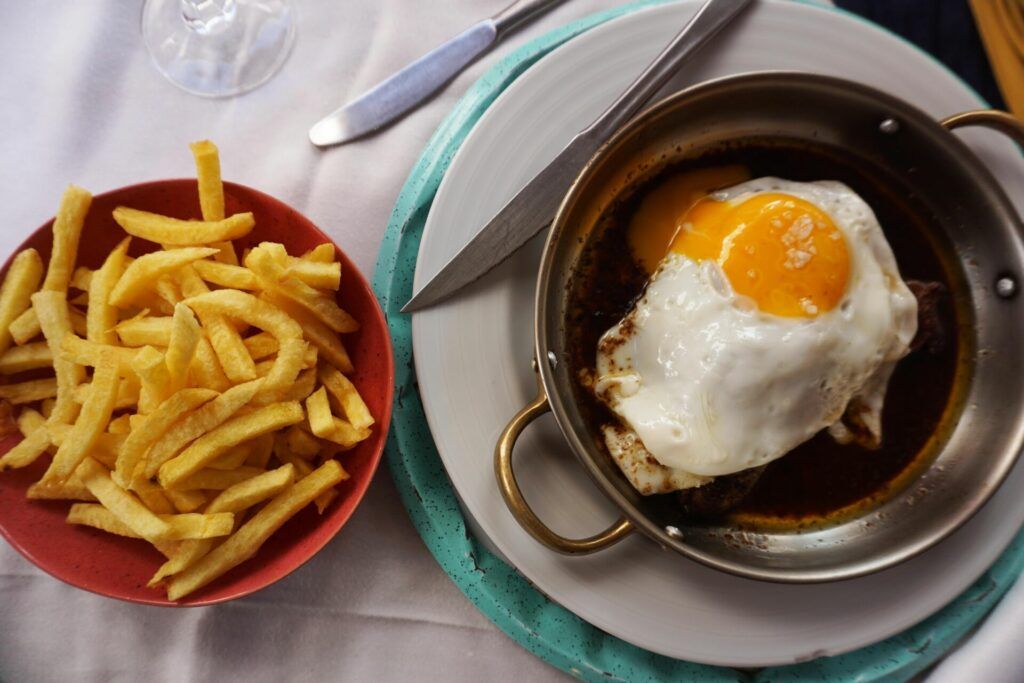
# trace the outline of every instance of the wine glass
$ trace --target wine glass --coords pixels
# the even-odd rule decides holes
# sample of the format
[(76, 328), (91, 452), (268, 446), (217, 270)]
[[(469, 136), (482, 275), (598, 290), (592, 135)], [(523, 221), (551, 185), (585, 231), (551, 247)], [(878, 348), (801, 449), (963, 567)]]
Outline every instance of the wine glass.
[(141, 27), (144, 43), (158, 70), (175, 85), (194, 94), (210, 97), (226, 97), (249, 91), (264, 83), (280, 69), (289, 54), (295, 35), (296, 12), (291, 0), (146, 0), (143, 7)]

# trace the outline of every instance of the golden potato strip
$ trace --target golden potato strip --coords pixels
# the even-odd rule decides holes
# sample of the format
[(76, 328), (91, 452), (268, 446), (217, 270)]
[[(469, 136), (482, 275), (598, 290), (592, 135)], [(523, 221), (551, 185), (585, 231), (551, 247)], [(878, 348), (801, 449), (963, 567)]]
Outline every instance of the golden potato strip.
[(336, 253), (335, 246), (330, 243), (323, 243), (309, 251), (300, 257), (304, 260), (315, 262), (330, 263), (335, 260)]
[(30, 465), (44, 453), (51, 444), (48, 432), (44, 427), (36, 430), (23, 439), (0, 458), (0, 472), (10, 469), (20, 468)]
[(130, 235), (172, 247), (186, 247), (236, 239), (249, 233), (255, 224), (252, 212), (239, 213), (220, 220), (208, 221), (182, 220), (125, 207), (117, 207), (113, 212), (113, 219)]
[[(235, 513), (243, 511), (279, 494), (293, 484), (295, 476), (293, 466), (285, 465), (272, 471), (263, 473), (236, 484), (221, 492), (208, 506), (208, 513), (230, 512)], [(167, 577), (180, 572), (193, 564), (215, 547), (216, 541), (206, 540), (195, 540), (182, 542), (168, 562), (161, 566), (148, 585), (153, 586)]]
[(216, 221), (224, 218), (224, 196), (219, 155), (216, 145), (208, 140), (192, 142), (189, 146), (195, 161), (201, 210), (204, 221)]
[(38, 289), (43, 273), (43, 264), (36, 249), (26, 249), (16, 255), (0, 288), (0, 354), (11, 346), (13, 339), (10, 327), (20, 316), (28, 311), (31, 304), (31, 296)]
[[(141, 538), (128, 527), (121, 522), (101, 505), (76, 503), (72, 505), (66, 519), (66, 523), (92, 527), (113, 534), (133, 538)], [(169, 541), (159, 541), (152, 544), (161, 554), (168, 558), (173, 557), (180, 543)]]
[(46, 418), (39, 412), (31, 408), (22, 408), (17, 418), (17, 426), (23, 437), (27, 437), (38, 430), (46, 428)]
[[(137, 484), (133, 491), (147, 508), (152, 512), (159, 515), (170, 514), (174, 513), (176, 510), (174, 506), (164, 493), (163, 489), (148, 480), (143, 480)], [(112, 475), (116, 484), (117, 480), (116, 475)]]
[(181, 481), (200, 470), (208, 463), (239, 443), (270, 433), (301, 421), (305, 417), (301, 405), (295, 401), (268, 405), (252, 413), (235, 417), (204, 434), (178, 455), (162, 465), (159, 470), (159, 482), (167, 489), (173, 488)]
[[(245, 347), (238, 331), (222, 313), (194, 308), (202, 323), (209, 341), (217, 356), (225, 375), (234, 383), (249, 381), (256, 378), (255, 364)], [(182, 291), (190, 299), (197, 296), (208, 294), (209, 290), (194, 268), (186, 268), (179, 275), (182, 285)]]
[(193, 512), (207, 503), (207, 497), (203, 492), (198, 490), (182, 491), (165, 489), (163, 492), (171, 502), (179, 513), (188, 513)]
[(324, 263), (292, 257), (288, 257), (285, 273), (286, 277), (292, 277), (316, 289), (337, 290), (340, 286), (341, 264), (336, 262)]
[(145, 454), (153, 444), (162, 439), (171, 427), (183, 417), (216, 397), (217, 393), (213, 390), (201, 388), (189, 388), (178, 391), (158, 406), (136, 427), (130, 433), (120, 451), (115, 470), (115, 476), (118, 482), (137, 491), (146, 479), (142, 466)]
[(109, 422), (107, 429), (109, 434), (126, 435), (130, 433), (131, 429), (130, 415), (126, 414), (122, 414)]
[(219, 457), (208, 463), (208, 468), (216, 470), (233, 470), (243, 465), (250, 455), (256, 444), (253, 442), (246, 442), (232, 448)]
[(332, 297), (327, 296), (294, 277), (288, 276), (284, 267), (276, 263), (268, 251), (262, 245), (250, 252), (246, 258), (245, 265), (256, 274), (263, 289), (271, 290), (292, 301), (337, 333), (349, 333), (359, 330), (359, 324), (352, 316), (338, 306)]
[(133, 372), (132, 366), (136, 359), (140, 350), (85, 340), (73, 334), (66, 334), (61, 343), (61, 357), (79, 365), (95, 367), (104, 355), (109, 355), (117, 359), (118, 371), (122, 376), (127, 376)]
[(169, 429), (161, 440), (152, 446), (146, 459), (144, 478), (152, 478), (165, 463), (178, 454), (185, 446), (223, 423), (241, 408), (250, 402), (260, 389), (263, 383), (262, 378), (250, 382), (234, 386), (192, 413)]
[(172, 308), (182, 301), (183, 297), (179, 287), (170, 274), (159, 277), (154, 284), (154, 290), (158, 296)]
[(71, 423), (76, 409), (73, 399), (73, 392), (76, 386), (82, 382), (84, 375), (83, 367), (61, 357), (61, 344), (64, 337), (72, 331), (68, 307), (66, 303), (65, 293), (56, 291), (40, 291), (32, 296), (33, 308), (37, 315), (44, 335), (54, 358), (54, 366), (58, 390), (56, 395), (57, 401), (53, 412), (50, 417), (51, 421), (62, 423)]
[[(112, 467), (126, 436), (109, 433), (101, 433), (89, 453), (94, 458), (106, 466)], [(73, 426), (64, 424), (48, 424), (47, 429), (50, 436), (51, 443), (59, 447), (72, 436)], [(81, 385), (85, 388), (89, 388), (89, 385)]]
[(109, 423), (117, 394), (119, 376), (117, 359), (113, 353), (103, 353), (96, 366), (90, 387), (89, 400), (85, 402), (68, 438), (64, 439), (43, 478), (49, 480), (66, 481), (92, 449)]
[[(114, 409), (118, 410), (135, 407), (138, 403), (140, 398), (140, 384), (138, 379), (133, 372), (132, 376), (122, 377), (122, 381), (118, 384), (117, 396), (115, 400)], [(75, 389), (72, 395), (74, 403), (79, 406), (85, 403), (88, 399), (89, 385), (85, 384), (80, 384)]]
[(340, 406), (345, 417), (356, 429), (363, 430), (373, 425), (375, 421), (364, 401), (352, 382), (333, 366), (326, 364), (320, 364), (318, 371), (318, 377), (321, 383), (336, 400)]
[(10, 348), (0, 355), (0, 374), (9, 375), (40, 368), (51, 367), (53, 362), (53, 356), (49, 346), (46, 342), (36, 342)]
[(262, 470), (266, 468), (273, 453), (274, 435), (266, 435), (253, 441), (253, 448), (244, 464), (247, 466), (255, 467)]
[(81, 293), (71, 298), (68, 303), (77, 306), (88, 306), (89, 301), (89, 297), (88, 293)]
[(139, 412), (145, 414), (151, 412), (172, 393), (171, 378), (165, 359), (165, 354), (159, 351), (154, 347), (144, 347), (137, 351), (131, 367), (141, 381), (141, 389), (139, 401)]
[(258, 288), (256, 276), (246, 268), (214, 261), (201, 260), (195, 262), (194, 266), (199, 275), (207, 282), (223, 287), (247, 290), (253, 290)]
[(58, 392), (57, 380), (53, 378), (38, 379), (14, 384), (0, 385), (0, 398), (14, 405), (19, 405), (57, 396)]
[(218, 249), (218, 253), (211, 257), (219, 263), (235, 266), (239, 266), (239, 261), (232, 242), (228, 241), (210, 243), (210, 246)]
[(272, 335), (266, 332), (261, 332), (257, 334), (243, 339), (243, 341), (252, 358), (257, 361), (265, 358), (274, 354), (278, 351), (279, 345), (277, 339)]
[(317, 347), (321, 356), (330, 363), (346, 374), (353, 372), (354, 368), (346, 349), (337, 334), (320, 321), (298, 305), (277, 293), (264, 291), (260, 296), (275, 305), (291, 317), (300, 325), (307, 340)]
[(170, 600), (178, 600), (197, 590), (254, 555), (267, 538), (315, 498), (347, 477), (340, 464), (333, 460), (325, 463), (315, 471), (274, 498), (224, 542), (193, 565), (171, 579), (168, 585), (168, 596)]
[(271, 303), (264, 301), (244, 292), (233, 290), (217, 290), (189, 298), (184, 302), (199, 313), (207, 311), (242, 320), (248, 324), (268, 332), (280, 341), (284, 339), (302, 339), (302, 328), (284, 312)]
[(281, 401), (303, 401), (314, 391), (316, 383), (316, 368), (309, 368), (301, 372), (294, 382), (281, 396)]
[(27, 343), (41, 334), (41, 327), (37, 316), (33, 308), (29, 307), (13, 321), (9, 326), (9, 332), (14, 342), (19, 345)]
[(118, 307), (126, 307), (142, 294), (151, 289), (156, 281), (188, 264), (215, 253), (215, 249), (200, 247), (190, 247), (179, 249), (153, 252), (139, 257), (126, 268), (111, 293), (109, 303)]
[(322, 386), (306, 398), (306, 408), (310, 427), (314, 435), (325, 439), (333, 432), (333, 417), (329, 403), (326, 389)]
[(359, 429), (355, 427), (347, 421), (334, 417), (332, 420), (332, 427), (328, 434), (324, 438), (343, 447), (345, 449), (352, 448), (358, 443), (369, 437), (371, 433), (369, 429)]
[(86, 312), (86, 337), (89, 341), (107, 344), (115, 344), (117, 340), (116, 327), (118, 320), (118, 309), (109, 303), (111, 293), (124, 272), (127, 253), (131, 238), (129, 237), (123, 240), (110, 252), (100, 269), (96, 271), (90, 279), (88, 292), (91, 303)]
[[(167, 523), (170, 528), (167, 540), (155, 542), (154, 546), (163, 546), (173, 553), (172, 549), (168, 547), (169, 541), (191, 539), (208, 539), (230, 534), (233, 524), (234, 513), (222, 512), (215, 514), (173, 514), (159, 515), (158, 518)], [(69, 523), (87, 525), (115, 534), (132, 538), (143, 538), (140, 534), (130, 526), (124, 523), (115, 513), (101, 505), (90, 505), (76, 504), (72, 506), (67, 519)]]
[(78, 266), (74, 271), (71, 277), (69, 285), (70, 288), (78, 289), (84, 292), (88, 292), (90, 287), (91, 279), (93, 275), (93, 271), (89, 268), (85, 266)]
[(175, 391), (183, 387), (186, 383), (188, 371), (201, 335), (201, 329), (192, 310), (183, 304), (178, 304), (175, 308), (172, 324), (172, 331), (165, 357), (169, 378), (171, 391)]
[(199, 489), (212, 490), (225, 490), (242, 482), (264, 473), (264, 469), (248, 466), (241, 466), (231, 470), (202, 469), (178, 483), (176, 490), (186, 491)]
[(165, 347), (169, 345), (172, 326), (172, 317), (161, 316), (159, 317), (150, 317), (134, 318), (120, 322), (116, 325), (115, 329), (122, 345), (130, 347), (138, 347), (150, 345), (154, 346)]
[(32, 500), (59, 500), (96, 501), (97, 499), (85, 486), (77, 474), (64, 483), (39, 481), (29, 486), (26, 492), (26, 498)]
[(87, 334), (87, 323), (85, 314), (73, 306), (68, 306), (72, 332), (81, 337), (85, 337)]
[(207, 337), (203, 336), (198, 341), (193, 360), (190, 366), (189, 375), (194, 384), (219, 391), (223, 391), (231, 386), (231, 382), (224, 373), (219, 361)]
[(150, 541), (167, 540), (171, 530), (170, 525), (151, 511), (132, 494), (119, 487), (112, 479), (108, 470), (91, 457), (86, 457), (77, 470), (84, 484), (100, 503), (138, 535)]
[[(310, 460), (323, 450), (322, 443), (313, 435), (304, 429), (302, 425), (295, 425), (287, 430), (285, 434), (285, 438), (288, 449), (303, 459)], [(309, 411), (307, 401), (307, 416)]]
[(81, 233), (92, 199), (90, 192), (71, 184), (63, 194), (59, 208), (53, 224), (53, 246), (49, 263), (42, 289), (66, 294), (74, 268)]

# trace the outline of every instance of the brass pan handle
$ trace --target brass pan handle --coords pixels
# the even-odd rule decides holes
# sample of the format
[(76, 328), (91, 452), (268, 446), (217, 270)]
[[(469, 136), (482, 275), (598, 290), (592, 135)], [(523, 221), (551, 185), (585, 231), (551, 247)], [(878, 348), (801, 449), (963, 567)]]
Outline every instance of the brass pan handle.
[(540, 386), (538, 396), (514, 416), (503, 431), (496, 445), (494, 465), (499, 488), (510, 511), (522, 528), (538, 541), (550, 549), (567, 555), (584, 555), (602, 550), (625, 538), (633, 529), (632, 522), (622, 517), (606, 530), (584, 539), (570, 539), (557, 534), (545, 525), (531, 509), (523, 496), (516, 480), (512, 465), (512, 454), (516, 441), (524, 429), (538, 417), (551, 410), (544, 388)]
[(962, 127), (975, 125), (989, 128), (1005, 134), (1019, 144), (1024, 144), (1024, 123), (1008, 112), (992, 109), (972, 110), (952, 115), (943, 119), (938, 123), (948, 130), (952, 130)]

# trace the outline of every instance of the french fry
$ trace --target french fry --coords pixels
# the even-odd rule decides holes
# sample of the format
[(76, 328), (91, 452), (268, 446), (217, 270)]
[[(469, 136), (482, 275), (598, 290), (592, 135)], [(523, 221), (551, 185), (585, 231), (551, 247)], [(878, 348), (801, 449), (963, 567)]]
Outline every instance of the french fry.
[(195, 262), (194, 266), (197, 272), (205, 281), (222, 287), (246, 290), (253, 290), (258, 288), (256, 276), (249, 270), (239, 266), (213, 261), (200, 260)]
[[(304, 459), (308, 460), (312, 459), (323, 450), (322, 444), (319, 440), (300, 425), (294, 425), (285, 432), (285, 439), (289, 450)], [(307, 416), (309, 412), (307, 400)]]
[(337, 333), (349, 333), (359, 330), (358, 322), (336, 304), (333, 299), (314, 289), (305, 283), (293, 277), (288, 276), (283, 266), (276, 263), (271, 255), (261, 246), (250, 252), (245, 261), (245, 266), (254, 272), (259, 280), (262, 288), (272, 291), (292, 301)]
[(335, 260), (336, 252), (334, 245), (330, 243), (323, 243), (309, 251), (300, 257), (304, 260), (315, 262), (330, 263)]
[(90, 193), (79, 187), (71, 185), (65, 190), (53, 224), (53, 245), (49, 263), (42, 289), (66, 294), (74, 268), (82, 228), (92, 200)]
[(88, 290), (90, 303), (86, 315), (86, 337), (89, 341), (106, 344), (114, 344), (117, 340), (116, 326), (118, 321), (118, 309), (109, 303), (111, 293), (124, 272), (127, 253), (131, 238), (124, 238), (109, 254), (100, 268), (89, 279)]
[(358, 429), (348, 422), (337, 417), (333, 417), (331, 430), (323, 438), (339, 445), (344, 449), (350, 449), (360, 442), (368, 438), (371, 433), (369, 429)]
[[(126, 436), (111, 433), (100, 433), (89, 454), (105, 466), (113, 467)], [(52, 444), (59, 447), (71, 436), (74, 429), (72, 425), (60, 424), (49, 424), (47, 428)], [(89, 385), (83, 385), (84, 388), (89, 388)]]
[(83, 292), (88, 292), (90, 287), (91, 280), (93, 273), (91, 269), (85, 266), (78, 266), (74, 271), (71, 277), (69, 285), (70, 288), (81, 290)]
[(42, 400), (40, 403), (40, 413), (48, 420), (52, 414), (56, 404), (56, 397), (51, 397)]
[(57, 396), (58, 392), (57, 380), (53, 378), (37, 379), (14, 384), (0, 385), (0, 398), (14, 405), (29, 403)]
[(153, 513), (134, 496), (117, 485), (112, 479), (108, 470), (88, 455), (82, 462), (77, 471), (83, 483), (99, 502), (135, 533), (149, 541), (169, 540), (171, 529), (168, 523)]
[(244, 464), (250, 455), (255, 446), (254, 442), (247, 442), (234, 447), (229, 450), (219, 457), (208, 463), (208, 469), (229, 471), (236, 469)]
[(66, 334), (60, 346), (61, 350), (60, 354), (62, 358), (78, 365), (95, 367), (104, 355), (109, 355), (116, 359), (118, 367), (118, 371), (122, 376), (126, 376), (134, 372), (132, 366), (139, 353), (138, 349), (128, 348), (85, 340), (73, 334)]
[(306, 409), (311, 430), (317, 436), (321, 438), (327, 438), (334, 430), (333, 417), (325, 388), (321, 386), (306, 399)]
[(53, 356), (48, 344), (44, 342), (35, 342), (26, 345), (11, 347), (0, 355), (0, 374), (8, 375), (46, 367), (51, 367), (53, 363)]
[[(223, 512), (214, 514), (181, 514), (159, 515), (157, 518), (166, 523), (170, 529), (164, 542), (189, 539), (206, 539), (224, 536), (231, 533), (234, 517), (233, 513)], [(71, 506), (73, 513), (69, 511), (68, 522), (92, 526), (119, 535), (135, 538), (145, 538), (130, 525), (125, 523), (115, 512), (102, 505), (76, 505)], [(162, 543), (158, 540), (154, 545)]]
[(29, 307), (12, 321), (9, 326), (9, 332), (14, 342), (19, 345), (27, 343), (41, 334), (41, 327), (37, 316), (33, 308)]
[(130, 415), (126, 414), (121, 415), (112, 419), (108, 424), (107, 430), (109, 434), (125, 435), (129, 434), (131, 430)]
[(284, 273), (286, 277), (292, 277), (315, 289), (336, 290), (340, 287), (341, 264), (337, 262), (331, 262), (325, 263), (297, 258), (289, 256), (287, 262)]
[(118, 323), (115, 328), (118, 337), (122, 345), (130, 347), (152, 346), (165, 347), (169, 346), (172, 326), (172, 317), (166, 316), (150, 317), (132, 318)]
[(169, 385), (172, 392), (182, 388), (186, 383), (188, 371), (201, 335), (201, 329), (192, 310), (183, 304), (176, 305), (172, 323), (172, 329), (168, 347), (165, 356), (165, 360), (169, 376)]
[(318, 514), (323, 515), (325, 511), (338, 496), (339, 495), (337, 490), (332, 488), (324, 492), (315, 498), (314, 501)]
[(46, 418), (37, 411), (31, 408), (23, 408), (20, 412), (17, 418), (17, 426), (23, 437), (27, 437), (40, 429), (45, 429), (46, 425)]
[(49, 420), (60, 423), (71, 423), (76, 409), (73, 399), (73, 392), (85, 377), (83, 367), (61, 357), (61, 344), (64, 337), (72, 331), (65, 292), (55, 291), (41, 291), (32, 295), (33, 308), (39, 320), (41, 328), (53, 355), (57, 386), (57, 401)]
[(264, 469), (248, 466), (240, 466), (231, 470), (202, 469), (181, 481), (175, 490), (186, 491), (199, 489), (210, 490), (225, 490), (242, 482), (264, 473)]
[[(208, 513), (230, 512), (238, 513), (277, 495), (294, 484), (294, 466), (285, 465), (274, 470), (257, 475), (222, 491), (208, 506)], [(147, 585), (154, 586), (165, 578), (181, 571), (190, 566), (210, 551), (215, 545), (215, 541), (205, 540), (183, 541), (168, 562), (161, 567)]]
[(189, 513), (197, 510), (207, 503), (207, 497), (202, 491), (196, 490), (183, 491), (163, 489), (163, 492), (171, 502), (179, 513)]
[(68, 481), (63, 483), (38, 481), (31, 485), (26, 492), (26, 498), (33, 500), (70, 500), (94, 502), (98, 499), (88, 490), (76, 474)]
[(174, 488), (178, 483), (199, 470), (233, 446), (283, 428), (301, 421), (304, 417), (301, 405), (296, 402), (270, 404), (252, 413), (235, 417), (202, 435), (178, 455), (159, 467), (159, 481), (166, 489)]
[(225, 374), (215, 353), (206, 336), (202, 336), (198, 341), (194, 356), (189, 371), (190, 377), (195, 384), (218, 391), (224, 391), (232, 384)]
[(315, 471), (275, 497), (224, 542), (193, 565), (171, 579), (168, 584), (168, 596), (170, 600), (178, 600), (197, 590), (254, 555), (271, 534), (323, 492), (328, 490), (347, 477), (340, 464), (333, 460), (325, 463)]
[(278, 351), (279, 345), (277, 339), (272, 335), (266, 332), (261, 332), (257, 334), (243, 339), (243, 342), (251, 357), (256, 361), (263, 359), (272, 355)]
[(354, 368), (346, 349), (336, 333), (304, 309), (285, 297), (273, 292), (264, 291), (261, 295), (262, 298), (278, 307), (293, 319), (300, 325), (307, 340), (318, 348), (320, 356), (346, 374), (353, 372)]
[(318, 371), (318, 377), (321, 383), (336, 400), (340, 406), (345, 417), (356, 429), (363, 430), (367, 429), (374, 424), (374, 420), (368, 408), (352, 382), (337, 369), (329, 364), (320, 364)]
[(72, 332), (81, 337), (87, 337), (87, 325), (86, 316), (77, 308), (69, 305), (68, 306)]
[(159, 297), (172, 309), (184, 298), (176, 281), (172, 278), (169, 273), (158, 278), (154, 284), (154, 290)]
[(216, 249), (201, 247), (188, 247), (169, 251), (157, 251), (139, 257), (126, 268), (111, 293), (109, 301), (112, 306), (123, 307), (129, 305), (143, 293), (150, 289), (153, 283), (163, 276), (171, 273), (192, 262), (215, 253)]
[(266, 469), (273, 452), (274, 440), (274, 435), (269, 434), (252, 441), (253, 447), (248, 457), (245, 462), (246, 466), (254, 467), (262, 470)]
[[(224, 204), (224, 196), (218, 148), (209, 139), (192, 143), (189, 146), (194, 158), (197, 176), (199, 196), (202, 216), (207, 221), (217, 221), (223, 219), (225, 215)], [(234, 239), (226, 237), (222, 239)]]
[(13, 339), (10, 325), (30, 308), (32, 294), (38, 289), (43, 273), (43, 267), (41, 259), (37, 251), (33, 249), (26, 249), (15, 257), (0, 288), (0, 355), (11, 346)]
[[(162, 488), (148, 480), (142, 480), (132, 489), (142, 503), (152, 512), (158, 515), (173, 514), (177, 510), (166, 495)], [(112, 476), (116, 484), (119, 481), (113, 473)], [(118, 484), (122, 488), (126, 488), (119, 483)]]
[[(223, 314), (216, 311), (194, 309), (202, 323), (210, 343), (217, 356), (225, 375), (234, 383), (249, 381), (256, 378), (255, 365), (244, 345), (238, 331)], [(183, 292), (189, 299), (208, 294), (209, 290), (194, 268), (186, 268), (179, 275)]]
[(30, 465), (44, 453), (50, 445), (49, 434), (44, 427), (31, 433), (0, 458), (0, 472), (23, 467)]
[[(123, 377), (118, 387), (113, 410), (119, 410), (136, 407), (140, 399), (140, 382), (133, 372), (130, 376)], [(77, 407), (87, 402), (90, 388), (88, 384), (79, 384), (72, 393), (72, 398)], [(46, 406), (44, 401), (44, 415)]]
[(165, 354), (152, 347), (144, 347), (136, 353), (131, 365), (132, 370), (141, 379), (141, 390), (139, 398), (139, 412), (145, 414), (151, 412), (172, 393), (171, 377), (165, 359)]
[(141, 481), (147, 479), (141, 471), (135, 476), (136, 468), (142, 465), (145, 454), (153, 444), (160, 440), (173, 425), (186, 415), (217, 396), (216, 391), (200, 388), (189, 388), (178, 391), (154, 409), (137, 428), (134, 428), (122, 447), (116, 464), (115, 477), (120, 484), (138, 490)]
[(303, 401), (314, 391), (316, 383), (316, 368), (310, 368), (302, 371), (291, 386), (281, 396), (281, 401)]
[(218, 253), (212, 257), (216, 262), (234, 266), (239, 266), (239, 261), (232, 242), (228, 241), (214, 242), (209, 245), (218, 249)]
[[(67, 523), (92, 527), (113, 534), (133, 538), (141, 538), (101, 505), (77, 503), (71, 506), (66, 519)], [(179, 544), (171, 541), (160, 541), (153, 544), (156, 549), (167, 558), (173, 557)]]
[(117, 207), (113, 213), (114, 220), (130, 235), (172, 247), (184, 247), (207, 244), (240, 238), (249, 233), (255, 224), (252, 212), (239, 213), (220, 220), (210, 221), (182, 220), (125, 207)]
[(80, 414), (75, 422), (70, 436), (61, 443), (43, 479), (65, 481), (87, 456), (109, 423), (117, 394), (117, 387), (119, 379), (118, 362), (114, 354), (103, 353), (95, 368), (88, 400), (83, 406)]
[(150, 448), (146, 461), (144, 473), (144, 478), (152, 478), (165, 463), (174, 457), (188, 444), (222, 424), (241, 408), (250, 402), (260, 389), (263, 383), (262, 378), (232, 387), (195, 411), (169, 429), (161, 440)]
[(75, 296), (68, 301), (68, 303), (74, 306), (88, 306), (89, 300), (89, 296), (87, 292), (81, 293)]

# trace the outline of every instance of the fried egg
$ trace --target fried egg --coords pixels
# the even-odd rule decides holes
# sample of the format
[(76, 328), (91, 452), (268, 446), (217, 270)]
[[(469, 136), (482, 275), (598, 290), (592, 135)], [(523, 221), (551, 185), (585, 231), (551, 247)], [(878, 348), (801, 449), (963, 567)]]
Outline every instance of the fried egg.
[[(635, 256), (640, 262), (652, 264), (659, 248), (663, 254), (642, 295), (625, 317), (600, 338), (592, 389), (621, 421), (604, 429), (607, 449), (640, 493), (661, 493), (693, 486), (775, 460), (827, 427), (840, 439), (848, 436), (840, 421), (848, 406), (855, 405), (861, 421), (876, 439), (881, 439), (881, 410), (888, 381), (897, 361), (906, 354), (917, 327), (917, 301), (900, 277), (894, 255), (871, 208), (847, 186), (835, 181), (799, 182), (764, 176), (695, 198), (675, 195), (684, 204), (670, 232), (650, 232), (657, 243)], [(634, 253), (643, 239), (630, 233)]]

